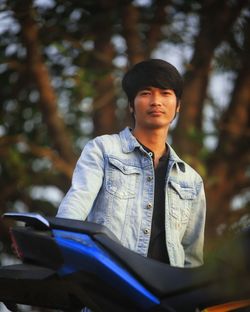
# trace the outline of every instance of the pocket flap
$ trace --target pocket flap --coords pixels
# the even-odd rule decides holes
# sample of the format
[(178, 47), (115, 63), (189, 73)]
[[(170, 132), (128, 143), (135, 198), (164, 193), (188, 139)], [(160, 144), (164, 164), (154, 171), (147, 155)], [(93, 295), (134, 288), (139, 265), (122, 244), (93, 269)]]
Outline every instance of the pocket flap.
[(197, 196), (196, 193), (195, 189), (192, 187), (183, 183), (183, 185), (181, 185), (174, 181), (170, 180), (169, 183), (174, 190), (179, 194), (180, 198), (188, 200), (192, 200), (193, 199)]
[(136, 167), (131, 164), (126, 164), (126, 163), (119, 160), (117, 158), (109, 157), (108, 159), (110, 164), (112, 165), (121, 171), (122, 173), (127, 174), (139, 174), (140, 172), (139, 168)]

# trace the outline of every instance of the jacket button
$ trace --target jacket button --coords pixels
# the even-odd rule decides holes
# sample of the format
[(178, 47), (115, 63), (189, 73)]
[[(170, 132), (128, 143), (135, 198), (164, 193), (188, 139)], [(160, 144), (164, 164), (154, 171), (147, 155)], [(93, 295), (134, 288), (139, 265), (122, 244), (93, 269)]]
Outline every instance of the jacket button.
[(147, 182), (148, 180), (149, 182), (153, 180), (153, 177), (152, 176), (148, 176), (147, 178)]
[(144, 234), (149, 234), (150, 232), (150, 230), (148, 229), (144, 229), (143, 233), (144, 231)]
[(148, 209), (152, 209), (153, 205), (150, 203), (148, 203), (147, 206)]

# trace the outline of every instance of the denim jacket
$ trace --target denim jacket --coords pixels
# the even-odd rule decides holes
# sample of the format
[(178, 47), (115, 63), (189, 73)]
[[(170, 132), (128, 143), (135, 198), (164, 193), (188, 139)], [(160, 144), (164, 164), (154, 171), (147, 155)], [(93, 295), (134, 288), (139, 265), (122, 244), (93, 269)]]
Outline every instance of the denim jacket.
[[(124, 246), (142, 255), (147, 257), (153, 211), (154, 195), (154, 168), (152, 159), (132, 134), (129, 128), (126, 128), (118, 134), (100, 136), (88, 142), (82, 152), (73, 174), (72, 185), (60, 205), (57, 216), (67, 218), (92, 221), (107, 226), (118, 238)], [(178, 157), (172, 148), (168, 145), (170, 152), (165, 188), (165, 220), (166, 242), (171, 266), (186, 267), (197, 266), (203, 264), (203, 250), (205, 215), (205, 197), (202, 179), (195, 170)]]

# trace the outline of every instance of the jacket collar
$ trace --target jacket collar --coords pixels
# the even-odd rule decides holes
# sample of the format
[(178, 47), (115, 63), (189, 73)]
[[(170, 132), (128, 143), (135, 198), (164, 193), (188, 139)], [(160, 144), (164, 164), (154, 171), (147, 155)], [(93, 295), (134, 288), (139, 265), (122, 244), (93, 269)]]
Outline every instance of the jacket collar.
[[(131, 129), (128, 127), (127, 127), (119, 133), (122, 145), (122, 149), (124, 153), (129, 153), (133, 152), (135, 148), (140, 147), (140, 144), (133, 135)], [(169, 161), (175, 163), (179, 168), (182, 172), (185, 172), (185, 162), (181, 159), (179, 157), (171, 146), (166, 142), (167, 145), (170, 151)]]
[(176, 164), (177, 167), (183, 172), (185, 172), (185, 167), (186, 163), (181, 159), (179, 157), (171, 146), (166, 142), (166, 144), (167, 144), (170, 151), (169, 161), (172, 162), (174, 163), (172, 164)]
[(124, 153), (129, 153), (133, 152), (136, 147), (140, 147), (140, 145), (139, 143), (133, 135), (132, 133), (132, 129), (128, 127), (127, 127), (119, 133), (122, 145), (122, 149)]

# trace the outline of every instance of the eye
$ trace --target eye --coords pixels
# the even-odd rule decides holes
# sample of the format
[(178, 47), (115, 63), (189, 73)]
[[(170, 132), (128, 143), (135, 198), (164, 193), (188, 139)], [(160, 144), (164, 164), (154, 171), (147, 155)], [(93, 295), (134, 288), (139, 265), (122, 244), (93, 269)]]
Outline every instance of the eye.
[(162, 94), (165, 96), (169, 96), (173, 94), (174, 92), (172, 90), (166, 89), (164, 90), (162, 90)]
[(162, 93), (164, 95), (169, 95), (170, 94), (169, 90), (163, 90)]
[(146, 96), (151, 94), (152, 93), (148, 90), (141, 90), (139, 93), (140, 96)]

